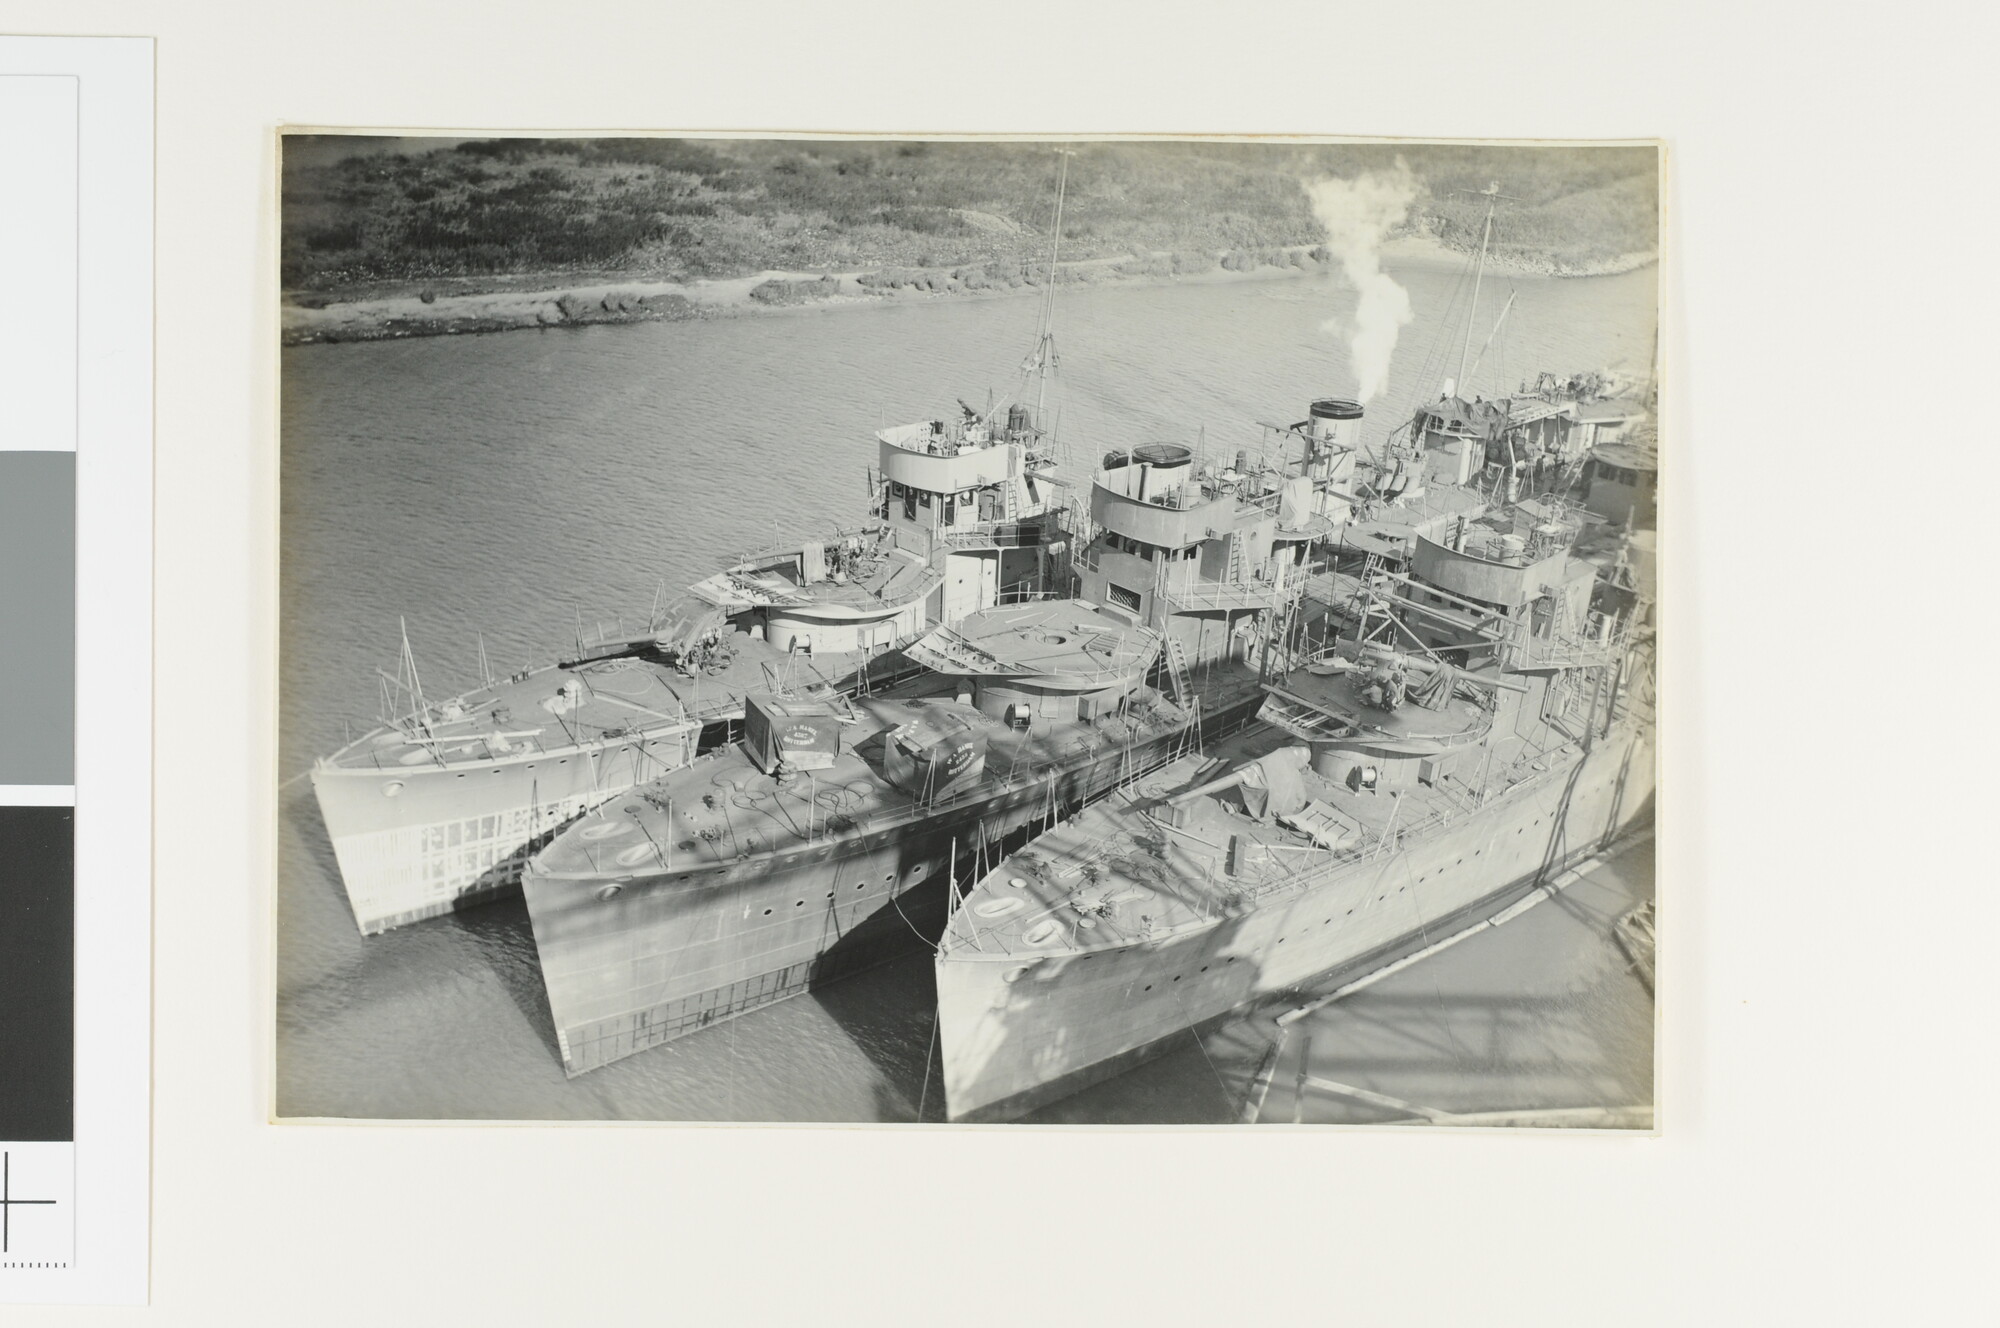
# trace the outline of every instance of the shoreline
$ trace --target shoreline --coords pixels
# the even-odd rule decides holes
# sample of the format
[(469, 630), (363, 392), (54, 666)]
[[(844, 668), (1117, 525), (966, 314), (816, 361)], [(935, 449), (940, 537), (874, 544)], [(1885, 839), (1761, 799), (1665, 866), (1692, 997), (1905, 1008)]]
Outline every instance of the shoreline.
[[(342, 300), (295, 292), (280, 297), (280, 340), (282, 346), (661, 321), (687, 321), (877, 306), (890, 302), (943, 298), (1005, 298), (1040, 294), (1044, 284), (1030, 280), (997, 281), (974, 267), (874, 269), (835, 273), (768, 270), (742, 277), (688, 282), (621, 278), (613, 274), (532, 274), (494, 279), (490, 284), (521, 283), (506, 289), (442, 293), (429, 290)], [(1293, 279), (1339, 269), (1319, 245), (1214, 254), (1206, 266), (1183, 270), (1188, 256), (1164, 254), (1081, 260), (1060, 264), (1064, 286), (1153, 286)], [(1620, 275), (1658, 262), (1657, 254), (1644, 252), (1574, 267), (1488, 259), (1487, 270), (1494, 275), (1558, 278)], [(1387, 240), (1380, 249), (1383, 259), (1406, 265), (1462, 265), (1469, 257), (1423, 234)]]

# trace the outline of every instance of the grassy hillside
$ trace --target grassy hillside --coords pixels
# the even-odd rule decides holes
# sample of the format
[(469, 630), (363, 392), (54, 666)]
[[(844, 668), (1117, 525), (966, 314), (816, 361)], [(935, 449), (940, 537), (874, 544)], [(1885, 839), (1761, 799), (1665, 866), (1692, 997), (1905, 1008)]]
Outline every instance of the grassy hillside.
[[(809, 271), (986, 266), (1000, 271), (1046, 256), (1056, 162), (1048, 147), (1034, 144), (660, 139), (383, 141), (289, 139), (283, 185), (282, 272), (287, 289), (332, 293), (387, 283), (591, 273), (658, 279), (728, 277), (770, 268)], [(1496, 251), (1553, 270), (1577, 269), (1615, 255), (1655, 248), (1652, 150), (1182, 143), (1077, 144), (1063, 222), (1063, 256), (1078, 259), (1169, 253), (1203, 256), (1315, 243), (1324, 238), (1301, 182), (1327, 174), (1350, 175), (1406, 159), (1423, 186), (1415, 225), (1454, 246), (1476, 246), (1484, 203), (1459, 193), (1497, 180), (1509, 196), (1496, 227)]]

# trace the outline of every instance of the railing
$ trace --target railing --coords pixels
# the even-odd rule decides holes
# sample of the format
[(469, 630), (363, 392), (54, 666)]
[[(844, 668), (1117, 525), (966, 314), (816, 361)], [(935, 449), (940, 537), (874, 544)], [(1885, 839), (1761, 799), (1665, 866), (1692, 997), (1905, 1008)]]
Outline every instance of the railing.
[(969, 549), (1030, 547), (1041, 542), (1043, 527), (1038, 524), (1018, 522), (995, 522), (971, 529), (954, 528), (944, 531), (943, 542), (953, 548)]
[[(748, 550), (729, 554), (719, 561), (718, 566), (726, 570), (752, 563), (788, 556), (799, 556), (804, 543), (815, 542), (811, 537), (792, 537)], [(865, 524), (852, 530), (836, 526), (833, 531), (816, 541), (824, 545), (831, 545), (849, 538), (871, 537), (885, 528), (878, 524)]]
[[(690, 710), (681, 718), (661, 721), (661, 725), (603, 729), (590, 736), (567, 736), (569, 740), (553, 747), (543, 740), (543, 731), (525, 731), (500, 735), (480, 733), (449, 737), (403, 735), (408, 745), (425, 749), (431, 758), (431, 762), (384, 764), (380, 752), (370, 752), (369, 759), (376, 770), (387, 772), (449, 767), (454, 763), (446, 759), (442, 748), (476, 743), (484, 745), (485, 755), (474, 759), (488, 761), (549, 757), (636, 742), (642, 745), (685, 730), (697, 722), (700, 712)], [(504, 748), (495, 747), (492, 739), (505, 736), (509, 744)]]
[[(1564, 632), (1552, 639), (1532, 636), (1510, 642), (1503, 657), (1511, 666), (1582, 667), (1612, 663), (1628, 646), (1629, 621), (1608, 619), (1602, 614), (1592, 612), (1584, 633)], [(1616, 623), (1607, 634), (1602, 625), (1608, 621)]]
[(1275, 583), (1267, 581), (1207, 582), (1184, 583), (1178, 588), (1170, 582), (1156, 587), (1156, 593), (1166, 598), (1174, 608), (1232, 608), (1251, 607), (1244, 600), (1268, 600), (1278, 589)]
[(929, 653), (968, 672), (1010, 675), (1023, 674), (1045, 674), (1086, 682), (1113, 682), (1150, 664), (1153, 651), (1134, 652), (1122, 662), (1114, 661), (1093, 666), (1043, 666), (1009, 662), (984, 649), (952, 628), (940, 627), (907, 648), (913, 659)]
[(1070, 598), (1054, 590), (1035, 589), (1025, 582), (1019, 582), (1011, 586), (1003, 588), (998, 592), (996, 603), (1000, 606), (1007, 606), (1058, 599)]

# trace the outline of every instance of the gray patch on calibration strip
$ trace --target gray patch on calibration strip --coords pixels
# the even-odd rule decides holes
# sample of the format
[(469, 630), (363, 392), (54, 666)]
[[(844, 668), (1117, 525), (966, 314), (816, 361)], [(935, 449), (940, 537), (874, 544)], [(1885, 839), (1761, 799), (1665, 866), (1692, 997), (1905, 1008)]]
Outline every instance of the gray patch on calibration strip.
[[(74, 782), (75, 550), (75, 455), (68, 452), (0, 451), (0, 784), (70, 784)], [(147, 660), (136, 661), (142, 686)]]

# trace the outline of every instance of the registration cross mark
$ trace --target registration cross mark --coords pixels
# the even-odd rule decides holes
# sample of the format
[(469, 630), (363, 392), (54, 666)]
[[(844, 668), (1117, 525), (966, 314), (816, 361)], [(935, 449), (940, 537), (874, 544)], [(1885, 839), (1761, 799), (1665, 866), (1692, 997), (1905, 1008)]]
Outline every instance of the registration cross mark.
[(58, 1201), (51, 1199), (16, 1199), (11, 1196), (11, 1153), (0, 1152), (0, 1253), (7, 1252), (10, 1240), (11, 1207), (21, 1205), (52, 1205)]

